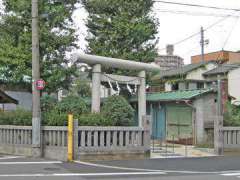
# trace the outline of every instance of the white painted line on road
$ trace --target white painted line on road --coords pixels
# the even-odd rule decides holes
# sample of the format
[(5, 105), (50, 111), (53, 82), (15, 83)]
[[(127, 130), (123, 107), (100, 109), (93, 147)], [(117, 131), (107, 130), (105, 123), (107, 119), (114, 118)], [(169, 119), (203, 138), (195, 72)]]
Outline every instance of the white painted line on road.
[(3, 156), (5, 157), (0, 157), (0, 160), (11, 159), (22, 158), (22, 156)]
[(236, 172), (234, 173), (228, 173), (222, 174), (220, 175), (227, 176), (240, 176), (240, 172)]
[(59, 161), (44, 161), (34, 162), (36, 161), (30, 162), (31, 161), (27, 162), (0, 162), (0, 165), (22, 165), (22, 164), (26, 165), (31, 164), (29, 165), (36, 164), (59, 164), (63, 162)]
[(89, 176), (122, 176), (139, 175), (163, 175), (167, 173), (159, 172), (125, 172), (127, 173), (123, 172), (125, 173), (62, 173), (44, 174), (0, 174), (0, 177), (43, 177), (60, 176), (65, 177), (76, 176), (80, 176), (84, 177)]
[(86, 162), (80, 161), (73, 161), (76, 163), (90, 166), (106, 168), (115, 169), (123, 170), (138, 171), (156, 172), (171, 173), (176, 173), (193, 174), (215, 174), (230, 173), (234, 173), (239, 172), (239, 170), (225, 171), (196, 171), (180, 170), (166, 170), (148, 169), (136, 168), (132, 168), (117, 166), (106, 165), (93, 163)]
[(138, 171), (142, 171), (157, 172), (163, 172), (165, 171), (157, 170), (149, 169), (133, 168), (124, 167), (114, 166), (105, 165), (92, 163), (80, 161), (74, 161), (75, 163), (91, 166), (98, 167), (107, 168), (114, 169), (123, 170)]

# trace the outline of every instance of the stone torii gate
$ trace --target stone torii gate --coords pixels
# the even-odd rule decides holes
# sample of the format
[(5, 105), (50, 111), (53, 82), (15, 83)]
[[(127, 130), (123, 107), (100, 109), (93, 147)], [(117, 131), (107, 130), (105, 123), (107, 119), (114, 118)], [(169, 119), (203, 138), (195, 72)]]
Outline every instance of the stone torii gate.
[[(127, 60), (99, 56), (83, 54), (82, 54), (77, 53), (72, 56), (72, 61), (74, 62), (79, 61), (77, 62), (85, 63), (92, 66), (92, 103), (91, 108), (92, 112), (100, 112), (100, 91), (101, 81), (108, 81), (112, 79), (122, 82), (130, 82), (127, 84), (131, 84), (138, 85), (138, 123), (141, 128), (142, 126), (142, 117), (146, 115), (146, 83), (145, 79), (146, 75), (146, 71), (150, 71), (151, 72), (156, 71), (160, 71), (160, 68), (156, 65), (138, 62)], [(137, 77), (123, 76), (108, 74), (106, 75), (102, 74), (101, 68), (102, 66), (115, 68), (127, 70), (134, 70), (139, 72)]]

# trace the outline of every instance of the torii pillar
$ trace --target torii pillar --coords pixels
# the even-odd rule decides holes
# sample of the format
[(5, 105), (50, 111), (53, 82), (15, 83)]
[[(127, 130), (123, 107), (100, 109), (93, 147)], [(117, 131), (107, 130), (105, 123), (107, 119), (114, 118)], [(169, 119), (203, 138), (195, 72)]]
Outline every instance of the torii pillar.
[(101, 81), (101, 66), (100, 64), (96, 64), (93, 66), (92, 75), (92, 96), (91, 111), (94, 112), (100, 112), (101, 94), (100, 95)]
[(138, 76), (140, 79), (140, 83), (138, 93), (138, 126), (141, 127), (142, 127), (142, 117), (146, 115), (146, 79), (145, 81), (146, 76), (146, 72), (144, 71), (140, 71), (138, 75)]

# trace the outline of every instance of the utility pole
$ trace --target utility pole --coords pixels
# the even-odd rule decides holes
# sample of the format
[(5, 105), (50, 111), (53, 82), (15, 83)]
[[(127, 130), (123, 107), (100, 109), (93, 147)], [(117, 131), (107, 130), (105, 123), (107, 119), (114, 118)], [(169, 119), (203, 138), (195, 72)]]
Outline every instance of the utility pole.
[(41, 79), (40, 78), (39, 56), (39, 36), (38, 15), (38, 0), (32, 0), (32, 155), (35, 157), (41, 157), (42, 153), (41, 146), (41, 124), (40, 95), (40, 90), (37, 89), (36, 84), (37, 80)]
[(201, 61), (204, 62), (204, 30), (202, 26), (200, 31), (201, 33), (201, 42), (200, 40), (201, 48)]
[(222, 107), (222, 90), (221, 83), (222, 85), (221, 79), (219, 74), (217, 77), (217, 116), (214, 120), (214, 149), (216, 154), (219, 155), (223, 155), (223, 135), (222, 130), (223, 124)]

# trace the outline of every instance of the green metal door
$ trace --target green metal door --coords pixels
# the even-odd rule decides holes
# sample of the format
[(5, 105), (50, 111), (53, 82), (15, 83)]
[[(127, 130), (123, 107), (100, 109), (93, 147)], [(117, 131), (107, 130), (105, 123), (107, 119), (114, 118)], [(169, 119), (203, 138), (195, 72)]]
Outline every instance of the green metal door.
[(165, 139), (166, 123), (165, 125), (166, 120), (165, 115), (165, 106), (158, 103), (154, 103), (153, 105), (152, 103), (152, 108), (151, 112), (152, 118), (152, 139), (164, 140)]
[(191, 107), (186, 106), (182, 105), (168, 105), (166, 108), (167, 129), (167, 140), (172, 141), (174, 138), (174, 141), (178, 141), (180, 143), (186, 143), (186, 141), (188, 141), (187, 144), (192, 143), (193, 128), (192, 127), (192, 111)]

